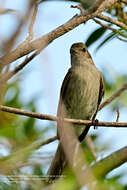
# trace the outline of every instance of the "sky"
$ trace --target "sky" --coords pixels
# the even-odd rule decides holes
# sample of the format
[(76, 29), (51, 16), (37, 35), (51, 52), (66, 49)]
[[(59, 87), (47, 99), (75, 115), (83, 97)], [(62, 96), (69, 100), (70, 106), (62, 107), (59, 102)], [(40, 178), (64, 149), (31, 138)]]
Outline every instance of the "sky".
[[(22, 91), (21, 94), (21, 98), (26, 102), (33, 97), (37, 97), (37, 108), (38, 112), (43, 113), (49, 114), (56, 115), (57, 107), (59, 96), (60, 88), (65, 75), (70, 67), (70, 55), (69, 50), (72, 43), (79, 42), (85, 42), (85, 41), (92, 31), (93, 31), (100, 26), (96, 24), (95, 25), (94, 21), (88, 21), (85, 25), (83, 24), (61, 37), (52, 42), (44, 51), (27, 66), (24, 70), (25, 74), (21, 72), (21, 76), (20, 86)], [(69, 8), (72, 3), (58, 2), (51, 1), (53, 2), (47, 2), (40, 5), (36, 21), (34, 28), (34, 39), (35, 39), (49, 32), (67, 21), (80, 11), (76, 9)], [(98, 42), (90, 47), (89, 50), (95, 63), (95, 64), (100, 71), (106, 68), (108, 78), (108, 75), (111, 79), (112, 72), (127, 74), (126, 65), (126, 53), (127, 49), (126, 44), (116, 39), (111, 42), (109, 42), (96, 53), (95, 52), (96, 46), (101, 42)], [(98, 133), (100, 134), (98, 142), (101, 143), (107, 142), (111, 142), (111, 149), (102, 156), (104, 156), (126, 145), (127, 130), (123, 129), (109, 128), (111, 129), (103, 128), (99, 128), (97, 131), (92, 129), (90, 133)], [(5, 16), (1, 16), (0, 23), (2, 27), (0, 31), (0, 39), (5, 38), (14, 31), (14, 28), (16, 21), (13, 16), (7, 15)], [(4, 5), (8, 8), (19, 10), (22, 15), (23, 11), (26, 7), (26, 0), (15, 0), (15, 4), (10, 0), (6, 0)], [(107, 107), (100, 112), (97, 117), (99, 120), (108, 121), (115, 121), (116, 117), (116, 113), (112, 114)], [(25, 25), (18, 40), (17, 39), (17, 44), (25, 39), (28, 34), (28, 25)], [(126, 121), (126, 110), (120, 110), (120, 121)], [(120, 171), (127, 170), (127, 166), (125, 165), (118, 170)], [(50, 147), (51, 149), (55, 147), (54, 145)], [(7, 33), (9, 28), (9, 34)], [(4, 24), (6, 21), (6, 25)], [(115, 170), (111, 173), (115, 172)]]

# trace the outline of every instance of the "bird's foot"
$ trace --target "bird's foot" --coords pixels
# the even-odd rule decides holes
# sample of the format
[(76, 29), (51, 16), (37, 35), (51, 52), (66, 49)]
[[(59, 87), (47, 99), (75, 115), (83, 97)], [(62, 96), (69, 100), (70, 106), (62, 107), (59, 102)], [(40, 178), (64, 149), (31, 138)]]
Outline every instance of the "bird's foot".
[(95, 129), (99, 128), (97, 127), (99, 120), (98, 119), (94, 119), (93, 121), (92, 119), (92, 125), (94, 126), (94, 130)]

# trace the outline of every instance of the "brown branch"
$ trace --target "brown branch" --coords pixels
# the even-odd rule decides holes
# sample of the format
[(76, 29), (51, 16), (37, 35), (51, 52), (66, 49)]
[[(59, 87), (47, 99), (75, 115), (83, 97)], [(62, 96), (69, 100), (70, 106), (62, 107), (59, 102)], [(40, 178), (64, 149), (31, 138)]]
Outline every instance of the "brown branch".
[(77, 15), (64, 24), (60, 26), (54, 30), (45, 35), (40, 38), (37, 39), (30, 43), (29, 42), (25, 43), (22, 43), (22, 46), (20, 45), (14, 50), (7, 55), (9, 56), (6, 56), (6, 55), (0, 58), (0, 65), (4, 66), (12, 62), (25, 55), (26, 55), (39, 48), (43, 49), (47, 46), (54, 40), (70, 31), (76, 27), (94, 17), (95, 17), (101, 12), (108, 8), (112, 5), (118, 1), (119, 0), (106, 0), (108, 1), (104, 1), (101, 5), (96, 11), (96, 12), (91, 13), (91, 9), (87, 11), (87, 15), (83, 16), (82, 15), (78, 16)]
[(95, 17), (93, 20), (98, 24), (105, 28), (110, 30), (117, 34), (118, 34), (126, 38), (127, 38), (127, 35), (122, 32), (121, 31), (114, 28), (106, 24), (104, 24), (97, 19)]
[(118, 108), (117, 111), (117, 115), (116, 122), (118, 122), (119, 121), (120, 113)]
[(123, 29), (127, 30), (127, 25), (119, 21), (109, 17), (102, 14), (98, 14), (97, 17), (98, 18), (111, 23), (118, 26), (119, 27), (123, 28)]
[(12, 14), (16, 15), (17, 11), (14, 9), (1, 9), (0, 7), (0, 15), (7, 14)]
[[(28, 111), (15, 108), (8, 107), (6, 106), (0, 105), (0, 110), (3, 111), (15, 114), (31, 117), (38, 119), (44, 120), (57, 121), (58, 121), (58, 118), (54, 116), (45, 114), (36, 113)], [(127, 122), (105, 122), (101, 121), (97, 122), (95, 121), (83, 120), (73, 119), (65, 118), (64, 121), (70, 123), (74, 123), (79, 124), (79, 128), (81, 124), (83, 124), (87, 126), (94, 126), (103, 127), (101, 126), (106, 127), (120, 127), (124, 128), (125, 127), (126, 129), (127, 125)]]
[(110, 103), (116, 98), (121, 95), (122, 92), (127, 89), (127, 83), (126, 83), (118, 90), (110, 97), (104, 102), (99, 106), (99, 110), (100, 110), (104, 107)]
[(94, 1), (92, 6), (91, 4), (91, 7), (87, 10), (84, 9), (84, 6), (83, 8), (81, 4), (75, 5), (77, 6), (71, 5), (71, 8), (76, 8), (80, 10), (81, 15), (85, 15), (90, 14), (96, 11), (102, 3), (104, 1), (102, 0), (95, 0), (95, 3)]
[(7, 81), (12, 77), (26, 66), (31, 60), (35, 58), (35, 56), (37, 56), (40, 52), (41, 51), (36, 51), (36, 52), (31, 55), (32, 56), (26, 57), (26, 58), (23, 62), (14, 68), (15, 69), (11, 71), (3, 74), (2, 76), (1, 74), (0, 82), (6, 82)]
[(79, 5), (71, 5), (71, 8), (76, 8), (80, 10), (80, 14), (83, 15), (85, 15), (85, 11), (84, 6), (83, 8), (81, 4), (77, 4)]
[(29, 28), (29, 35), (27, 39), (30, 40), (32, 40), (34, 35), (33, 33), (33, 29), (36, 18), (38, 9), (38, 3), (36, 0), (34, 10), (31, 21)]
[(26, 148), (31, 148), (32, 150), (37, 149), (42, 146), (46, 145), (53, 142), (57, 140), (58, 138), (59, 137), (56, 136), (52, 137), (44, 141), (41, 141), (34, 144), (29, 147)]
[[(87, 15), (88, 13), (87, 12), (88, 10), (89, 14), (95, 12), (97, 9), (98, 11), (99, 6), (102, 10), (103, 8), (102, 7), (105, 7), (106, 9), (106, 4), (101, 2), (104, 2), (104, 0), (95, 0), (95, 1), (92, 7), (91, 7), (87, 10), (85, 14)], [(101, 6), (101, 5), (102, 5), (103, 6)]]
[(34, 2), (34, 0), (30, 0), (32, 1), (29, 1), (29, 5), (25, 15), (21, 18), (20, 19), (20, 20), (17, 27), (15, 31), (10, 38), (6, 41), (4, 45), (4, 49), (5, 53), (8, 52), (5, 56), (6, 58), (6, 56), (8, 57), (11, 53), (10, 51), (16, 41), (17, 38), (21, 31), (22, 26), (24, 25), (29, 18), (30, 17), (30, 13), (31, 13)]
[(3, 111), (7, 112), (21, 115), (31, 117), (38, 119), (48, 120), (53, 121), (57, 121), (57, 117), (45, 114), (42, 114), (28, 111), (20, 109), (8, 107), (6, 106), (0, 105), (0, 110)]
[(97, 9), (96, 13), (98, 13), (99, 15), (99, 13), (104, 11), (105, 10), (109, 8), (117, 2), (119, 1), (117, 0), (107, 0), (103, 1), (103, 2), (99, 8)]

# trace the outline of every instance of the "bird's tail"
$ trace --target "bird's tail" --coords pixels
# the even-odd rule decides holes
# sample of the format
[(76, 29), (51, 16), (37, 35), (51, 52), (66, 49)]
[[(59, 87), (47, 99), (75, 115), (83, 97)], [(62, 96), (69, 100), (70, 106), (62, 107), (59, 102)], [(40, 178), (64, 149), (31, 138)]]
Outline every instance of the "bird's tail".
[(45, 181), (50, 182), (58, 178), (60, 178), (61, 175), (63, 170), (66, 165), (67, 162), (66, 161), (65, 155), (62, 147), (61, 143), (59, 143), (57, 150), (53, 159), (50, 167), (47, 173), (47, 180)]
[[(63, 171), (63, 170), (67, 164), (67, 161), (65, 156), (64, 151), (62, 147), (61, 143), (59, 143), (58, 146), (57, 150), (53, 159), (51, 163), (51, 165), (47, 173), (47, 177), (46, 181), (49, 182), (50, 182), (58, 178), (60, 178)], [(79, 137), (79, 141), (82, 142), (82, 141), (86, 136), (90, 127), (85, 128), (84, 130)]]

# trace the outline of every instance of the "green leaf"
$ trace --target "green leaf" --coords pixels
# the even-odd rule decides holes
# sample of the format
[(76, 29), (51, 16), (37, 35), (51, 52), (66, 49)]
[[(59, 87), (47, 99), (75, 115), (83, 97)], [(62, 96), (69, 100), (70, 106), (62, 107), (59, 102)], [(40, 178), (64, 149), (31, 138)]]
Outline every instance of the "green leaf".
[(106, 37), (99, 45), (98, 47), (97, 45), (96, 51), (97, 51), (106, 43), (110, 41), (115, 38), (118, 34), (117, 34), (113, 32), (110, 33), (110, 34), (106, 36)]
[(88, 47), (94, 43), (96, 41), (105, 33), (107, 29), (106, 29), (102, 27), (101, 27), (97, 29), (88, 37), (88, 38), (85, 43), (87, 47)]

